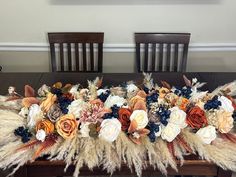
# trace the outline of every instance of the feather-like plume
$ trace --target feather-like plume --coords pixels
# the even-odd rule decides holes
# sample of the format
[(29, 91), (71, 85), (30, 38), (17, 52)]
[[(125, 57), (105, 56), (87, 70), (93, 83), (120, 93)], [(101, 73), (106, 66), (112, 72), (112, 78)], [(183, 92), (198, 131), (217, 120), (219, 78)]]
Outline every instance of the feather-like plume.
[(223, 92), (227, 92), (227, 95), (234, 96), (236, 95), (236, 80), (230, 83), (228, 83), (222, 86), (220, 86), (213, 91), (212, 94), (213, 95), (223, 94), (221, 93)]
[(183, 78), (186, 86), (192, 87), (192, 84), (190, 80), (184, 75), (183, 74)]
[(144, 73), (143, 71), (144, 78), (143, 82), (144, 86), (148, 88), (150, 90), (155, 87), (154, 86), (152, 75), (151, 73)]

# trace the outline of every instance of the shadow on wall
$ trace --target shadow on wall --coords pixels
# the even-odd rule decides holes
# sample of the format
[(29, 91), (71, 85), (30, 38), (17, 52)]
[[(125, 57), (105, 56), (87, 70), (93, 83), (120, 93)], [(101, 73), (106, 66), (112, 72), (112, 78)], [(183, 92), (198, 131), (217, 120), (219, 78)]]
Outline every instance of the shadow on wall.
[(50, 0), (50, 4), (53, 5), (189, 5), (194, 4), (198, 5), (210, 4), (214, 5), (215, 4), (220, 4), (224, 1), (222, 0), (98, 0), (100, 1), (96, 0)]

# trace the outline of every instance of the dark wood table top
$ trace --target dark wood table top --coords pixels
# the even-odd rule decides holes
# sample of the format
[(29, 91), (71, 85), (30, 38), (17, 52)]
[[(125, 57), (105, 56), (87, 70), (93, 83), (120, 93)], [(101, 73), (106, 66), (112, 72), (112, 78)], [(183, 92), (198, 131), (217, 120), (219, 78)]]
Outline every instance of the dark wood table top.
[[(139, 73), (65, 73), (60, 72), (56, 73), (0, 73), (0, 94), (6, 94), (9, 86), (15, 86), (20, 94), (23, 90), (24, 85), (29, 84), (35, 89), (41, 88), (42, 84), (46, 84), (50, 86), (56, 82), (60, 81), (65, 84), (68, 83), (74, 84), (79, 83), (84, 86), (87, 86), (87, 80), (92, 80), (96, 78), (96, 76), (103, 77), (103, 86), (110, 85), (116, 85), (124, 83), (124, 82), (132, 80), (136, 82), (141, 83), (143, 79), (143, 75)], [(211, 91), (217, 87), (226, 83), (236, 80), (236, 73), (208, 72), (191, 72), (185, 73), (165, 72), (160, 73), (153, 73), (152, 76), (155, 82), (160, 83), (161, 80), (167, 81), (170, 85), (183, 86), (184, 84), (183, 77), (181, 76), (186, 75), (190, 79), (195, 77), (201, 82), (208, 82), (202, 89)]]

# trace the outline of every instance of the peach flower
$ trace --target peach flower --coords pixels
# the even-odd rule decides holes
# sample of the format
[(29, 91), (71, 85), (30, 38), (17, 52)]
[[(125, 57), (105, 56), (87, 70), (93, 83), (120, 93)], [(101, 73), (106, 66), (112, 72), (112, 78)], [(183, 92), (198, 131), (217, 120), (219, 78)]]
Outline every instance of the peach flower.
[(159, 96), (160, 98), (164, 98), (166, 94), (170, 92), (170, 90), (164, 87), (160, 88), (159, 92)]
[(42, 102), (40, 106), (42, 110), (42, 111), (47, 112), (48, 112), (51, 107), (55, 102), (57, 100), (57, 96), (51, 93), (48, 93), (47, 96), (47, 98)]
[(36, 125), (36, 132), (38, 132), (38, 130), (44, 130), (46, 134), (50, 134), (54, 132), (54, 124), (50, 121), (47, 119), (46, 119), (39, 121)]
[(58, 133), (65, 139), (70, 139), (74, 137), (76, 133), (78, 128), (78, 124), (73, 114), (67, 114), (63, 116), (59, 118), (59, 119), (56, 123), (56, 128)]
[(180, 109), (184, 111), (186, 111), (187, 105), (189, 104), (189, 100), (186, 98), (181, 97), (181, 99), (180, 97), (177, 101), (177, 104)]
[(218, 122), (218, 127), (217, 127), (220, 132), (223, 133), (227, 133), (233, 128), (233, 124), (234, 120), (232, 116), (232, 113), (224, 111), (225, 110), (221, 110), (217, 112)]

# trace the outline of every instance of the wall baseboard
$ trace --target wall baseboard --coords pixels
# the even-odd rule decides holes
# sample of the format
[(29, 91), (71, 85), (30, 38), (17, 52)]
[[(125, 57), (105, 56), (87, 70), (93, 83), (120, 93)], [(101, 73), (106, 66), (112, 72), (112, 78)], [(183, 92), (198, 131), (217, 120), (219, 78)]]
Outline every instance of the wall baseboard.
[[(0, 43), (0, 51), (6, 51), (25, 52), (45, 52), (49, 51), (49, 45), (45, 43), (17, 43), (11, 42), (13, 43)], [(220, 51), (222, 52), (227, 51), (236, 51), (236, 43), (192, 43), (194, 44), (190, 44), (189, 49), (190, 52), (209, 52)], [(133, 44), (104, 44), (104, 52), (112, 52), (123, 53), (134, 52), (135, 50), (135, 45)]]

